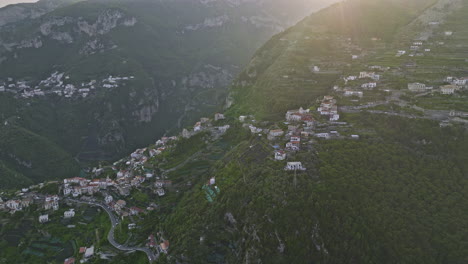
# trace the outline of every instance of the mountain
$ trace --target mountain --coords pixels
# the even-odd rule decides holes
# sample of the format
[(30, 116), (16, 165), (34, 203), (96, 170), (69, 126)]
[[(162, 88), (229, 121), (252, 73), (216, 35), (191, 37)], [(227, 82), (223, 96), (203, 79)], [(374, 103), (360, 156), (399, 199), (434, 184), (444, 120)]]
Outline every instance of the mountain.
[(5, 7), (0, 9), (0, 27), (10, 23), (18, 22), (24, 19), (32, 19), (37, 18), (57, 8), (65, 6), (79, 1), (80, 0), (43, 0), (38, 2), (33, 3), (11, 4)]
[[(73, 256), (78, 260), (84, 258), (75, 244), (95, 245), (95, 251), (116, 253), (110, 263), (148, 263), (149, 254), (125, 252), (109, 243), (105, 234), (114, 229), (115, 240), (129, 248), (147, 249), (159, 263), (430, 263), (467, 263), (468, 249), (467, 197), (468, 185), (468, 89), (467, 24), (468, 0), (389, 1), (379, 0), (349, 0), (314, 13), (296, 25), (276, 35), (256, 52), (230, 88), (223, 117), (203, 118), (198, 124), (173, 133), (144, 148), (89, 173), (88, 180), (115, 181), (115, 185), (80, 200), (80, 205), (73, 204), (63, 195), (59, 211), (45, 210), (32, 206), (18, 213), (0, 212), (3, 220), (0, 232), (0, 262), (47, 263)], [(110, 213), (118, 214), (122, 220), (112, 226), (105, 211), (89, 208), (103, 201), (108, 193), (127, 207)], [(60, 189), (57, 183), (44, 183), (42, 190), (35, 186), (25, 196), (56, 194)], [(20, 129), (21, 119), (11, 110), (6, 128)], [(62, 215), (68, 208), (77, 210), (75, 218), (64, 221)], [(46, 224), (38, 224), (36, 218), (48, 213), (50, 221)], [(132, 209), (147, 208), (144, 214), (128, 216)], [(15, 199), (13, 192), (4, 192), (2, 199)], [(4, 100), (1, 105), (20, 103), (14, 100)], [(7, 168), (0, 165), (0, 172), (15, 173)], [(32, 118), (28, 122), (37, 121), (41, 124), (47, 120)]]
[[(145, 145), (170, 130), (180, 127), (205, 113), (218, 109), (224, 98), (228, 85), (260, 45), (271, 36), (302, 18), (310, 10), (324, 6), (331, 1), (264, 1), (258, 0), (236, 1), (194, 1), (178, 0), (172, 1), (124, 0), (72, 1), (42, 0), (37, 3), (8, 6), (0, 10), (0, 99), (9, 102), (9, 107), (2, 112), (2, 122), (15, 118), (17, 128), (38, 136), (82, 162), (112, 159), (138, 146)], [(13, 166), (29, 177), (36, 173), (34, 165), (28, 169), (20, 164), (10, 161)], [(14, 149), (6, 148), (2, 150), (2, 157), (19, 156)], [(34, 164), (40, 162), (20, 157)], [(75, 168), (69, 174), (77, 173)]]
[[(245, 135), (246, 128), (235, 127), (217, 146), (229, 145), (227, 153), (204, 173), (216, 179), (220, 193), (214, 202), (204, 202), (205, 190), (203, 179), (195, 188), (185, 192), (175, 207), (164, 211), (153, 229), (164, 230), (174, 246), (168, 261), (207, 263), (461, 263), (467, 262), (466, 237), (468, 230), (463, 209), (468, 203), (465, 193), (468, 180), (467, 156), (462, 150), (468, 147), (466, 90), (448, 97), (437, 92), (418, 94), (408, 92), (407, 84), (417, 81), (436, 86), (446, 84), (446, 76), (467, 76), (466, 36), (468, 1), (412, 1), (410, 7), (406, 1), (373, 1), (359, 0), (340, 3), (313, 14), (295, 26), (275, 36), (258, 50), (231, 90), (227, 114), (236, 119), (241, 115), (253, 115), (247, 122), (262, 129), (282, 129), (294, 133), (296, 122), (283, 123), (286, 110), (309, 106), (314, 113), (324, 95), (332, 95), (337, 99), (340, 113), (340, 122), (327, 122), (318, 114), (313, 115), (318, 121), (314, 133), (328, 133), (337, 130), (339, 139), (323, 140), (301, 136), (301, 150), (288, 152), (288, 161), (300, 161), (308, 169), (304, 172), (290, 173), (283, 171), (285, 162), (273, 161), (274, 145), (283, 147), (288, 136), (270, 141), (262, 134)], [(379, 73), (378, 90), (361, 89), (364, 81), (344, 82), (344, 78), (371, 69)], [(178, 181), (189, 170), (195, 178), (197, 165), (204, 160), (202, 156), (168, 178)], [(344, 96), (346, 89), (363, 92), (364, 96)], [(450, 109), (461, 111), (460, 118), (449, 115)], [(398, 50), (406, 50), (407, 56), (395, 56)], [(350, 140), (352, 134), (359, 135), (360, 140)]]

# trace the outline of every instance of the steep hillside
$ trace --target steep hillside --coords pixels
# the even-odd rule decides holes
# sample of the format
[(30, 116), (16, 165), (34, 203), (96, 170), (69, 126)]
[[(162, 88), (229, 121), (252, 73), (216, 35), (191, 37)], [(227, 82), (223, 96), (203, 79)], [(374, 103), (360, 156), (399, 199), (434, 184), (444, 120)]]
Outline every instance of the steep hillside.
[[(375, 5), (375, 1), (348, 1), (313, 15), (294, 27), (276, 36), (257, 52), (248, 67), (239, 78), (228, 102), (228, 113), (237, 118), (241, 114), (252, 114), (266, 122), (245, 121), (265, 129), (287, 129), (285, 124), (297, 126), (295, 122), (283, 123), (285, 110), (311, 105), (314, 112), (319, 97), (330, 93), (338, 97), (338, 104), (363, 106), (363, 110), (341, 112), (341, 122), (331, 122), (327, 125), (319, 121), (314, 130), (315, 134), (337, 129), (341, 135), (335, 140), (316, 140), (301, 136), (301, 151), (288, 151), (288, 161), (301, 161), (308, 171), (296, 173), (283, 171), (284, 162), (273, 160), (273, 145), (284, 146), (285, 140), (268, 141), (259, 133), (230, 143), (233, 148), (206, 173), (215, 178), (221, 192), (213, 203), (204, 200), (203, 181), (192, 191), (186, 192), (168, 217), (163, 216), (154, 224), (156, 230), (166, 230), (174, 245), (170, 260), (217, 263), (461, 263), (468, 261), (466, 251), (468, 227), (464, 220), (466, 216), (468, 178), (467, 155), (462, 151), (467, 147), (466, 111), (462, 118), (444, 116), (442, 111), (432, 115), (432, 109), (466, 107), (466, 88), (455, 96), (439, 96), (435, 91), (425, 96), (406, 93), (407, 83), (419, 80), (432, 84), (443, 85), (442, 76), (465, 76), (468, 66), (463, 41), (468, 35), (464, 13), (468, 7), (468, 1), (421, 1), (410, 8), (400, 1)], [(391, 68), (382, 72), (378, 91), (363, 90), (365, 97), (342, 97), (341, 86), (357, 89), (355, 84), (343, 82), (343, 78), (350, 74), (365, 70), (374, 65)], [(405, 100), (423, 105), (429, 114), (423, 115), (424, 109), (403, 104), (371, 107), (367, 112), (366, 105), (376, 105), (381, 100), (390, 102), (398, 97), (385, 97), (384, 88), (387, 92), (405, 93)], [(395, 57), (397, 49), (406, 49), (429, 29), (433, 32), (422, 46), (431, 48), (423, 55), (419, 55), (422, 49), (409, 52), (408, 56)], [(361, 135), (359, 140), (347, 139), (353, 133)], [(453, 37), (443, 36), (447, 30), (453, 31)], [(398, 21), (382, 19), (378, 16), (393, 17)], [(294, 134), (293, 126), (285, 139)], [(438, 22), (435, 28), (426, 24)]]
[[(172, 251), (171, 256), (179, 260), (200, 263), (237, 263), (241, 262), (290, 263), (462, 263), (466, 260), (467, 230), (463, 208), (468, 205), (468, 200), (464, 194), (468, 185), (466, 158), (452, 153), (458, 153), (467, 147), (467, 132), (463, 129), (439, 129), (437, 122), (412, 122), (397, 118), (388, 118), (372, 115), (346, 120), (375, 132), (361, 141), (339, 140), (313, 142), (313, 151), (304, 151), (288, 156), (289, 161), (301, 160), (307, 171), (295, 173), (283, 171), (284, 163), (272, 160), (266, 153), (273, 153), (272, 147), (263, 149), (268, 144), (257, 136), (244, 140), (210, 171), (209, 176), (215, 178), (221, 193), (212, 204), (206, 201), (201, 183), (182, 197), (179, 203), (167, 217), (163, 214), (153, 225), (155, 230), (166, 230), (165, 235), (171, 239)], [(429, 130), (434, 132), (425, 134), (425, 139), (434, 142), (431, 151), (415, 142), (424, 132)], [(443, 135), (458, 136), (447, 148), (447, 140), (437, 141)], [(402, 132), (394, 127), (405, 127), (406, 138), (399, 137)], [(447, 220), (453, 228), (446, 227)]]
[[(361, 58), (369, 55), (365, 48), (373, 48), (372, 52), (388, 50), (397, 34), (406, 25), (415, 19), (423, 10), (432, 5), (435, 1), (411, 1), (411, 5), (404, 1), (368, 1), (362, 0), (341, 2), (311, 15), (292, 28), (275, 36), (260, 49), (256, 53), (247, 67), (241, 74), (232, 90), (228, 106), (234, 101), (235, 105), (232, 110), (241, 113), (255, 113), (259, 117), (270, 117), (276, 113), (284, 111), (292, 105), (300, 106), (311, 102), (335, 84), (336, 80), (353, 66), (362, 62)], [(313, 71), (314, 66), (320, 67), (320, 72)], [(357, 56), (354, 60), (351, 55)]]
[[(52, 142), (71, 155), (84, 162), (115, 158), (138, 146), (146, 145), (159, 136), (186, 123), (203, 114), (218, 109), (226, 93), (226, 87), (260, 45), (273, 34), (282, 30), (305, 15), (308, 10), (321, 7), (332, 1), (310, 3), (306, 1), (288, 2), (288, 12), (281, 8), (285, 1), (150, 1), (146, 0), (130, 1), (77, 1), (62, 3), (44, 0), (36, 4), (9, 6), (0, 10), (0, 17), (4, 17), (4, 24), (0, 30), (0, 100), (17, 102), (2, 113), (2, 122), (14, 116), (19, 117), (18, 126)], [(35, 15), (15, 16), (13, 10), (28, 10)], [(7, 19), (11, 16), (21, 18), (16, 21)]]
[[(20, 197), (12, 192), (4, 192), (2, 200), (39, 196), (59, 193), (61, 207), (57, 212), (31, 206), (13, 214), (14, 209), (0, 211), (3, 220), (0, 233), (0, 262), (45, 263), (73, 255), (78, 261), (85, 257), (73, 246), (64, 254), (67, 243), (95, 245), (95, 252), (115, 253), (111, 263), (232, 263), (316, 263), (331, 264), (416, 263), (433, 264), (446, 263), (463, 264), (468, 262), (468, 128), (468, 59), (466, 51), (468, 0), (412, 1), (410, 5), (403, 1), (349, 0), (312, 15), (297, 25), (274, 37), (255, 54), (249, 66), (237, 79), (224, 114), (211, 114), (177, 132), (108, 165), (102, 164), (78, 183), (50, 184), (32, 189)], [(63, 211), (76, 208), (76, 217), (64, 222)], [(106, 215), (90, 208), (99, 204), (106, 211), (115, 225), (110, 225)], [(80, 194), (76, 185), (95, 189), (96, 193)], [(20, 129), (22, 118), (10, 118), (19, 133), (27, 133)], [(109, 243), (104, 235), (110, 229), (114, 231), (114, 242)], [(50, 216), (46, 224), (36, 223), (42, 213)], [(9, 163), (0, 167), (0, 172), (11, 168)], [(78, 223), (74, 228), (67, 227), (71, 223)], [(19, 103), (9, 99), (5, 104)], [(100, 261), (97, 256), (88, 261)]]

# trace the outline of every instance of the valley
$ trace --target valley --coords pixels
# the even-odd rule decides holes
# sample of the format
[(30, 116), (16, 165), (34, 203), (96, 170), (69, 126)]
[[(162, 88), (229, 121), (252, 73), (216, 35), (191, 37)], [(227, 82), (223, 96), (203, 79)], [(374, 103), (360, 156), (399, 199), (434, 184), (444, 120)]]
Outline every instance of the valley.
[[(136, 145), (125, 155), (95, 164), (79, 174), (75, 171), (35, 183), (20, 173), (12, 172), (7, 158), (4, 167), (0, 161), (0, 172), (13, 173), (24, 182), (25, 189), (8, 188), (0, 194), (0, 248), (0, 262), (55, 263), (70, 260), (91, 263), (443, 263), (464, 263), (468, 261), (466, 210), (468, 206), (468, 132), (468, 85), (467, 22), (468, 0), (426, 0), (352, 0), (334, 4), (305, 18), (296, 25), (277, 34), (256, 51), (245, 68), (232, 76), (232, 86), (215, 101), (207, 100), (213, 107), (181, 122), (181, 126), (158, 134), (152, 133), (152, 143)], [(138, 73), (128, 72), (94, 79), (107, 83), (119, 77), (119, 87), (109, 87), (106, 93), (116, 94), (143, 80)], [(227, 18), (220, 16), (185, 27), (189, 31), (221, 24)], [(17, 133), (24, 124), (14, 111), (0, 132), (14, 126), (9, 133)], [(77, 95), (53, 100), (81, 101), (102, 96), (97, 90), (88, 96)], [(58, 148), (51, 154), (60, 165), (65, 154)], [(165, 100), (161, 91), (160, 110), (175, 102)], [(15, 146), (6, 133), (0, 144)], [(42, 100), (53, 93), (18, 100)], [(33, 143), (41, 136), (23, 131)], [(19, 155), (12, 158), (28, 167), (28, 161)], [(193, 108), (185, 106), (184, 113), (191, 114)], [(65, 90), (67, 72), (63, 74)]]
[[(141, 0), (135, 1), (111, 0), (86, 1), (42, 0), (37, 3), (8, 6), (0, 10), (0, 98), (2, 110), (1, 123), (10, 123), (9, 130), (25, 131), (44, 143), (67, 154), (46, 158), (52, 161), (66, 157), (70, 172), (60, 175), (51, 168), (47, 173), (51, 179), (68, 177), (102, 161), (110, 161), (128, 153), (133, 149), (149, 144), (155, 138), (175, 131), (208, 113), (220, 110), (230, 83), (259, 46), (274, 34), (294, 24), (309, 12), (327, 5), (330, 0), (313, 2), (295, 0), (287, 11), (282, 10), (282, 0), (237, 2), (225, 1), (159, 1)], [(38, 183), (42, 180), (36, 176), (42, 168), (42, 161), (5, 144), (0, 150), (0, 154), (8, 170), (28, 178), (28, 182)], [(8, 157), (13, 155), (33, 165), (28, 168)], [(19, 139), (15, 143), (22, 149), (29, 148)], [(10, 174), (0, 178), (3, 186)]]

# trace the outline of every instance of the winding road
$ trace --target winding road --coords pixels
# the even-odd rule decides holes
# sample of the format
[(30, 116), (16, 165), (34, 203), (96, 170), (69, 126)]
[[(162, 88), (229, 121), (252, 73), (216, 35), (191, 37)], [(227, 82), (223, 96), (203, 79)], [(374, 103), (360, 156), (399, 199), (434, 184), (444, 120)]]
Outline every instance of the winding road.
[(96, 206), (100, 207), (106, 211), (110, 218), (111, 222), (111, 229), (110, 229), (107, 237), (110, 244), (116, 248), (122, 251), (139, 251), (144, 252), (147, 256), (150, 263), (151, 263), (158, 259), (160, 253), (154, 253), (150, 248), (142, 247), (130, 247), (120, 244), (115, 241), (115, 235), (114, 237), (115, 228), (119, 223), (119, 219), (115, 216), (110, 208), (106, 205), (97, 202), (93, 202), (83, 201), (72, 199), (67, 199), (67, 201), (78, 203), (82, 203), (87, 204), (92, 206)]

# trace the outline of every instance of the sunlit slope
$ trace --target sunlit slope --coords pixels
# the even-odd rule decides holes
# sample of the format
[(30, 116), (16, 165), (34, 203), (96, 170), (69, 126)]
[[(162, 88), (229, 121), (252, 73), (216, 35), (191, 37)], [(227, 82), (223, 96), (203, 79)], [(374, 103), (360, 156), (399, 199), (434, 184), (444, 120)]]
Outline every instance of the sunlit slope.
[[(363, 47), (384, 49), (393, 42), (396, 34), (412, 21), (427, 8), (431, 6), (435, 1), (413, 1), (409, 4), (404, 1), (375, 1), (358, 0), (339, 3), (313, 14), (295, 26), (282, 33), (275, 36), (260, 49), (256, 53), (247, 67), (237, 80), (231, 94), (235, 104), (233, 111), (245, 113), (249, 112), (264, 116), (271, 116), (275, 113), (284, 111), (287, 107), (304, 105), (316, 100), (321, 95), (330, 88), (346, 67), (353, 62), (352, 58), (353, 54), (361, 55)], [(313, 72), (312, 68), (317, 65), (321, 68), (321, 72)]]

